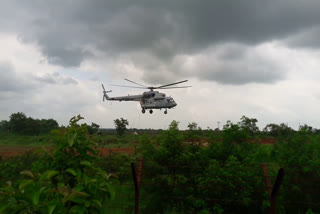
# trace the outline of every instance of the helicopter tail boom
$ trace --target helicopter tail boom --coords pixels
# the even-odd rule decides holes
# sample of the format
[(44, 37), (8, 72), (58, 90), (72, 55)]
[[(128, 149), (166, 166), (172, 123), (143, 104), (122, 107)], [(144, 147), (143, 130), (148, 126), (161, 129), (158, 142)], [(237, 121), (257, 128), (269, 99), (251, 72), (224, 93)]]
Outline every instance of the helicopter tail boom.
[(107, 91), (105, 89), (103, 84), (102, 83), (103, 93), (103, 102), (106, 98), (106, 100), (110, 100), (110, 97), (106, 94), (112, 92), (111, 90)]

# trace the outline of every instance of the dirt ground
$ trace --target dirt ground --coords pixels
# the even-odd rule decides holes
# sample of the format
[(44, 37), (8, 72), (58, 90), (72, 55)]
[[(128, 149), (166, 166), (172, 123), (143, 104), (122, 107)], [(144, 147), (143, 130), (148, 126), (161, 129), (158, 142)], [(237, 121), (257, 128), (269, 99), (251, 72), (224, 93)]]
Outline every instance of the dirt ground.
[[(3, 158), (10, 157), (16, 155), (20, 155), (28, 151), (33, 151), (41, 148), (42, 147), (30, 146), (11, 146), (1, 145), (0, 148), (0, 156), (5, 157)], [(104, 156), (110, 155), (116, 153), (129, 154), (133, 154), (134, 152), (134, 148), (99, 148), (99, 155)], [(261, 144), (267, 144), (272, 145), (276, 143), (276, 140), (274, 139), (269, 139), (265, 138), (267, 139), (261, 139)], [(207, 146), (208, 143), (204, 141), (203, 140), (202, 145)]]
[[(23, 146), (5, 146), (1, 145), (0, 148), (0, 156), (4, 157), (5, 158), (17, 155), (20, 155), (24, 153), (29, 151), (33, 151), (41, 148), (42, 147)], [(116, 153), (133, 154), (134, 152), (134, 148), (99, 148), (99, 155), (104, 156), (105, 156)]]

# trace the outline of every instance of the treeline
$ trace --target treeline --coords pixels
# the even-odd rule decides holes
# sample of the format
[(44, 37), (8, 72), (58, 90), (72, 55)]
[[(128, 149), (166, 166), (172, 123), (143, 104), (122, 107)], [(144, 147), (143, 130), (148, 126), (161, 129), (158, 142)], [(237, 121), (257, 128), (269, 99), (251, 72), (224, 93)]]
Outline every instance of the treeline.
[(286, 138), (294, 135), (294, 134), (303, 132), (309, 135), (320, 135), (320, 129), (317, 129), (305, 124), (300, 126), (296, 131), (284, 123), (276, 124), (275, 123), (267, 124), (261, 131), (257, 125), (258, 120), (255, 118), (250, 118), (243, 115), (238, 123), (232, 123), (231, 121), (227, 121), (225, 125), (224, 124), (222, 129), (217, 128), (213, 130), (208, 127), (207, 129), (203, 129), (199, 127), (197, 123), (193, 122), (188, 124), (188, 129), (183, 132), (189, 133), (188, 132), (192, 131), (197, 134), (203, 136), (218, 135), (222, 135), (225, 130), (231, 130), (236, 131), (242, 135), (248, 136), (252, 138), (253, 137), (267, 137), (282, 138)]
[(18, 112), (10, 115), (10, 117), (9, 121), (5, 120), (0, 121), (0, 130), (3, 131), (15, 134), (32, 135), (37, 135), (49, 133), (52, 129), (57, 129), (59, 126), (56, 120), (52, 119), (36, 119), (29, 117), (27, 117), (24, 113), (20, 112)]

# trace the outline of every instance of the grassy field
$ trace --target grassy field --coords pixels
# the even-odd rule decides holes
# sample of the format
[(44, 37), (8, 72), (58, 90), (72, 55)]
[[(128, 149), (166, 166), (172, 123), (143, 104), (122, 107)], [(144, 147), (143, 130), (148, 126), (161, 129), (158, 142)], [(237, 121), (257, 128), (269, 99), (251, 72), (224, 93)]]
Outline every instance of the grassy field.
[(9, 146), (38, 146), (50, 143), (50, 135), (45, 135), (33, 136), (19, 135), (7, 133), (0, 133), (0, 145)]

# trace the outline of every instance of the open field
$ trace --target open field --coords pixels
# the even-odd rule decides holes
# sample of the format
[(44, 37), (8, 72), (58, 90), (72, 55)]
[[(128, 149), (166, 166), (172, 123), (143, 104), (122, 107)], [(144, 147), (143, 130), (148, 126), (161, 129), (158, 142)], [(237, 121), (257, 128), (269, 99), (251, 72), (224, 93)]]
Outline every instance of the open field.
[[(0, 144), (0, 156), (2, 156), (4, 158), (10, 157), (18, 155), (21, 155), (27, 152), (32, 151), (41, 150), (42, 148), (43, 147), (35, 146), (17, 146), (19, 145), (11, 146), (1, 146)], [(99, 148), (99, 155), (104, 156), (115, 154), (133, 154), (134, 152), (134, 148)]]

